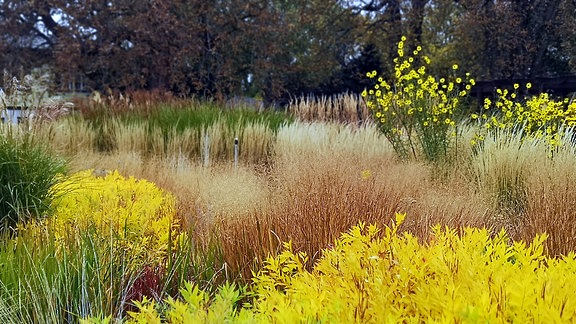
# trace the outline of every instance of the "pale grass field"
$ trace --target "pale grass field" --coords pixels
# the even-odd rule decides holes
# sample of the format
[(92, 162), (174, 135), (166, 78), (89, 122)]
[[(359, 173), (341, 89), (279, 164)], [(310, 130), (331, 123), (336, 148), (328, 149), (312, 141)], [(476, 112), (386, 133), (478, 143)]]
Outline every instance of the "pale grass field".
[(566, 131), (562, 141), (564, 145), (556, 150), (552, 158), (547, 144), (542, 139), (521, 141), (519, 136), (512, 132), (504, 132), (486, 139), (483, 151), (470, 159), (470, 178), (492, 212), (487, 220), (486, 225), (496, 228), (504, 227), (514, 239), (530, 240), (534, 235), (546, 232), (549, 236), (546, 246), (548, 254), (555, 255), (566, 254), (576, 249), (576, 231), (572, 225), (576, 220), (576, 212), (574, 200), (576, 196), (576, 145), (573, 141), (573, 131)]
[[(145, 123), (137, 124), (130, 124), (122, 123), (112, 117), (106, 123), (106, 135), (113, 137), (114, 149), (112, 154), (122, 154), (127, 153), (131, 156), (135, 153), (144, 157), (151, 157), (163, 159), (171, 159), (175, 157), (184, 157), (194, 162), (201, 162), (205, 164), (218, 164), (220, 160), (229, 160), (233, 158), (234, 151), (234, 139), (237, 138), (242, 145), (239, 155), (239, 160), (249, 164), (265, 161), (271, 150), (275, 139), (275, 134), (265, 123), (257, 122), (250, 122), (240, 128), (232, 129), (226, 125), (226, 120), (218, 120), (214, 123), (200, 129), (188, 129), (179, 132), (174, 128), (169, 130), (166, 137), (159, 128), (149, 130)], [(66, 118), (50, 124), (34, 128), (35, 136), (45, 143), (50, 144), (55, 151), (66, 155), (77, 154), (81, 155), (99, 150), (96, 143), (99, 133), (88, 124), (72, 118)]]
[(295, 249), (307, 252), (312, 262), (344, 231), (361, 221), (380, 225), (388, 224), (396, 212), (408, 213), (402, 228), (423, 239), (429, 238), (431, 226), (439, 224), (459, 229), (465, 226), (488, 227), (495, 233), (504, 227), (514, 239), (530, 240), (537, 233), (547, 232), (550, 236), (547, 243), (548, 253), (555, 255), (569, 252), (576, 248), (576, 231), (572, 225), (576, 218), (576, 192), (573, 185), (576, 179), (576, 150), (570, 142), (550, 160), (543, 141), (522, 142), (515, 133), (503, 133), (485, 141), (483, 150), (475, 156), (467, 143), (474, 132), (465, 130), (457, 160), (440, 181), (434, 177), (434, 170), (422, 163), (397, 161), (391, 147), (373, 124), (365, 123), (361, 126), (329, 122), (301, 122), (279, 128), (278, 134), (270, 133), (266, 127), (255, 125), (234, 135), (241, 137), (240, 162), (236, 169), (233, 165), (230, 145), (213, 140), (222, 134), (215, 128), (206, 130), (216, 145), (226, 145), (225, 154), (219, 153), (206, 165), (205, 158), (191, 158), (187, 149), (202, 151), (202, 143), (188, 143), (185, 134), (175, 140), (158, 156), (142, 153), (142, 128), (122, 129), (118, 134), (118, 149), (108, 154), (95, 153), (90, 144), (94, 135), (84, 126), (73, 123), (53, 125), (44, 136), (55, 149), (70, 156), (72, 169), (119, 170), (122, 174), (152, 181), (177, 197), (179, 214), (201, 244), (208, 240), (208, 235), (215, 233), (219, 238), (227, 267), (247, 278), (266, 256), (279, 252), (282, 242), (292, 241)]
[(306, 251), (310, 256), (318, 256), (320, 249), (327, 247), (341, 233), (361, 221), (387, 225), (396, 212), (405, 212), (409, 215), (404, 228), (424, 238), (433, 224), (482, 226), (487, 210), (482, 204), (468, 204), (471, 200), (480, 201), (481, 197), (467, 188), (456, 188), (431, 182), (429, 168), (419, 163), (398, 163), (390, 146), (373, 125), (367, 124), (360, 127), (333, 123), (314, 123), (298, 122), (280, 129), (274, 140), (274, 152), (267, 166), (243, 162), (235, 169), (231, 160), (215, 163), (206, 168), (201, 161), (194, 161), (176, 151), (168, 158), (145, 158), (134, 149), (121, 145), (115, 153), (103, 154), (77, 150), (71, 161), (72, 170), (92, 169), (103, 170), (117, 169), (124, 175), (147, 179), (174, 194), (178, 200), (180, 215), (190, 227), (194, 228), (199, 240), (206, 241), (205, 235), (216, 231), (220, 237), (227, 262), (231, 268), (240, 270), (245, 276), (249, 276), (249, 270), (264, 257), (279, 250), (282, 242), (291, 240), (295, 248)]

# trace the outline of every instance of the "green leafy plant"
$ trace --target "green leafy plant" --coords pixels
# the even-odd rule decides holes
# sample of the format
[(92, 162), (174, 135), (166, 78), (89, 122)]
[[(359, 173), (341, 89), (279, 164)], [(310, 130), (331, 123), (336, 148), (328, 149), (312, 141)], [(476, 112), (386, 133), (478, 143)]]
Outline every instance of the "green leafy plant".
[[(403, 159), (418, 159), (422, 157), (427, 161), (434, 162), (445, 160), (451, 146), (457, 147), (458, 124), (457, 117), (464, 101), (471, 88), (475, 83), (467, 72), (466, 78), (456, 76), (438, 78), (429, 74), (427, 70), (431, 60), (426, 56), (420, 57), (420, 45), (408, 56), (404, 51), (406, 37), (402, 37), (397, 47), (398, 56), (394, 60), (394, 74), (391, 81), (382, 76), (377, 78), (377, 71), (367, 73), (368, 78), (378, 80), (371, 89), (364, 90), (362, 94), (378, 125), (397, 153)], [(453, 72), (457, 72), (459, 68), (457, 64), (453, 64)]]
[(14, 228), (20, 222), (24, 222), (34, 218), (44, 218), (49, 214), (51, 202), (58, 195), (50, 188), (59, 181), (59, 176), (65, 174), (67, 170), (67, 165), (65, 161), (49, 152), (48, 149), (39, 144), (28, 134), (20, 137), (10, 133), (0, 137), (0, 226), (4, 229)]

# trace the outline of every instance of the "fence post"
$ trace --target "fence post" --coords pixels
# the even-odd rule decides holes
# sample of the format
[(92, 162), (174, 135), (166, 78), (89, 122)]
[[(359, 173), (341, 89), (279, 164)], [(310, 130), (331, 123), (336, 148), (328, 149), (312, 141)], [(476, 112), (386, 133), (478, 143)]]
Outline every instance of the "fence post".
[(239, 145), (239, 141), (237, 137), (234, 140), (234, 166), (237, 170), (238, 165), (238, 161)]

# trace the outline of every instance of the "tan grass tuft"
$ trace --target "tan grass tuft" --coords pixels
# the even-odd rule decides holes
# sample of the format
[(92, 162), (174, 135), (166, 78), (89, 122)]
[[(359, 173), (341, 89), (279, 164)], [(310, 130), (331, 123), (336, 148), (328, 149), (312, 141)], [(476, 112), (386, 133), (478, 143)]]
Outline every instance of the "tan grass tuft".
[(533, 166), (543, 163), (547, 158), (547, 150), (544, 141), (538, 140), (522, 140), (521, 134), (510, 130), (504, 130), (485, 139), (479, 152), (473, 156), (470, 165), (471, 176), (479, 193), (485, 198), (491, 210), (486, 221), (487, 226), (497, 229), (504, 227), (512, 237), (519, 238), (520, 228), (525, 217), (528, 200), (527, 193), (527, 181), (532, 175), (534, 170)]
[(302, 154), (314, 154), (327, 155), (344, 153), (345, 154), (355, 154), (359, 160), (367, 158), (390, 157), (394, 154), (392, 148), (374, 125), (369, 123), (357, 128), (347, 125), (331, 123), (320, 123), (297, 122), (280, 128), (277, 136), (275, 150), (277, 158), (281, 160), (290, 159)]
[(523, 228), (523, 238), (530, 238), (537, 234), (546, 232), (549, 236), (546, 242), (548, 253), (553, 256), (564, 255), (571, 251), (576, 251), (576, 205), (576, 144), (573, 140), (573, 131), (567, 131), (562, 141), (564, 145), (555, 152), (553, 159), (549, 158), (537, 164), (530, 165), (533, 171), (527, 182), (527, 188), (528, 202), (526, 219)]
[(327, 122), (348, 123), (354, 125), (358, 125), (371, 119), (371, 114), (361, 96), (357, 94), (345, 93), (332, 96), (305, 96), (292, 100), (288, 106), (287, 111), (292, 114), (298, 119), (302, 121), (315, 122)]

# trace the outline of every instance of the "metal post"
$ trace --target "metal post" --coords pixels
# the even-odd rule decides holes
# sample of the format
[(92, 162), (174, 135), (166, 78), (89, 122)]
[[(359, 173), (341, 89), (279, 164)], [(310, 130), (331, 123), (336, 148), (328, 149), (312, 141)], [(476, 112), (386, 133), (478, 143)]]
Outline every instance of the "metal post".
[(238, 166), (238, 160), (239, 146), (239, 142), (238, 138), (235, 138), (234, 141), (234, 167), (237, 168)]

